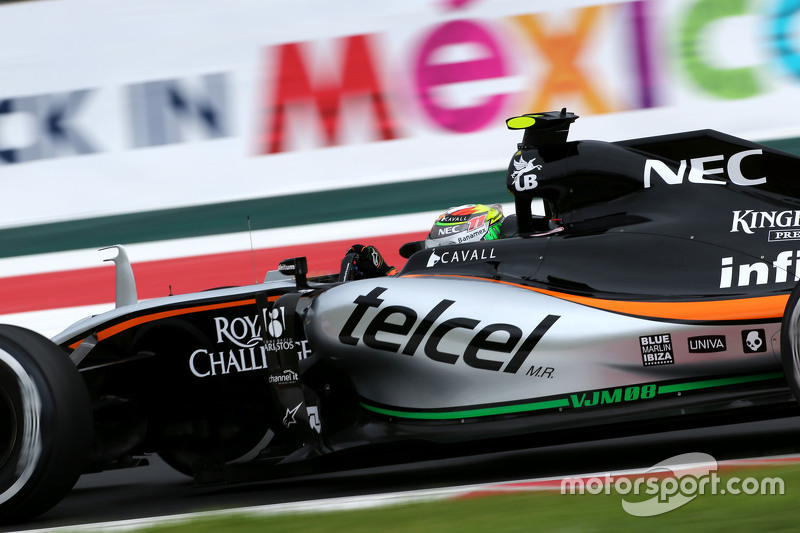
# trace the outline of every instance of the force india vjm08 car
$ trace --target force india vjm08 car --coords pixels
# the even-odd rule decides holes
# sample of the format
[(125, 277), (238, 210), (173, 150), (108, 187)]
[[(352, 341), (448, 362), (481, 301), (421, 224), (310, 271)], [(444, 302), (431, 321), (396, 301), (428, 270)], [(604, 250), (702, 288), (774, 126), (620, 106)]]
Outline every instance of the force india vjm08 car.
[(451, 211), (433, 227), (429, 241), (404, 245), (405, 265), (397, 275), (371, 277), (354, 274), (355, 253), (346, 256), (341, 273), (309, 279), (304, 258), (287, 259), (260, 284), (138, 302), (124, 248), (117, 255), (117, 308), (83, 320), (50, 340), (18, 327), (0, 326), (0, 510), (5, 521), (22, 519), (44, 511), (65, 495), (81, 473), (140, 465), (150, 453), (202, 483), (236, 482), (353, 466), (367, 456), (386, 463), (407, 460), (411, 449), (417, 458), (535, 445), (539, 437), (594, 427), (636, 427), (648, 421), (718, 420), (723, 413), (752, 418), (791, 407), (800, 390), (800, 352), (798, 268), (800, 261), (800, 159), (768, 147), (709, 130), (613, 142), (567, 141), (569, 126), (578, 117), (564, 110), (509, 118), (508, 127), (525, 131), (505, 177), (517, 211), (481, 234), (481, 221)]

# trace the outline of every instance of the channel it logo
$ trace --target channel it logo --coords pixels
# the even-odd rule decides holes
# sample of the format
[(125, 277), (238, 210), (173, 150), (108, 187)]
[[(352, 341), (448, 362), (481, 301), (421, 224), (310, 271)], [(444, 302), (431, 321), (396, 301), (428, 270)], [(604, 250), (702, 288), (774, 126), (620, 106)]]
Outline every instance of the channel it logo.
[(659, 335), (644, 336), (639, 337), (642, 356), (643, 366), (654, 366), (659, 365), (674, 364), (674, 355), (671, 338), (670, 334), (661, 334)]

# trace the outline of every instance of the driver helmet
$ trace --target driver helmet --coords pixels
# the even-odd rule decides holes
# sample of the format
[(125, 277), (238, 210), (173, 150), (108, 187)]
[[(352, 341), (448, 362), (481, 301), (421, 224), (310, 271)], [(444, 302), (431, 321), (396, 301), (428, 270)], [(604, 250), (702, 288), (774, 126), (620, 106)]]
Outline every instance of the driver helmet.
[(504, 218), (502, 208), (499, 204), (486, 205), (482, 204), (468, 204), (463, 206), (452, 207), (438, 217), (426, 239), (425, 244), (426, 248), (487, 240), (492, 240), (500, 238), (500, 228)]

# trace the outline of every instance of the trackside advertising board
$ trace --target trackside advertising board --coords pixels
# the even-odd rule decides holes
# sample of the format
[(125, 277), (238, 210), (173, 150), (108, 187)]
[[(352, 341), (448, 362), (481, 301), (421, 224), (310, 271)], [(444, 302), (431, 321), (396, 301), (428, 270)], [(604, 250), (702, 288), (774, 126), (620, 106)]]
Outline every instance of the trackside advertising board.
[(504, 118), (518, 114), (566, 107), (580, 115), (571, 137), (613, 140), (707, 127), (755, 139), (797, 136), (800, 123), (800, 24), (800, 3), (790, 0), (695, 0), (575, 1), (487, 0), (305, 1), (223, 0), (41, 1), (0, 5), (0, 182), (2, 186), (0, 229), (69, 220), (458, 175), (504, 169), (520, 134), (505, 129)]

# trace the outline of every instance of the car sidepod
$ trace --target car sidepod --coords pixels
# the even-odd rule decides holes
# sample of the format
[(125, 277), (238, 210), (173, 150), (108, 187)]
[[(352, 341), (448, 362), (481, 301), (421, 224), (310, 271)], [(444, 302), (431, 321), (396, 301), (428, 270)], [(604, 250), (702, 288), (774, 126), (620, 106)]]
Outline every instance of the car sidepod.
[[(529, 417), (543, 413), (648, 404), (656, 412), (658, 399), (674, 398), (680, 390), (707, 389), (743, 382), (780, 379), (780, 367), (770, 339), (779, 335), (779, 323), (752, 325), (763, 345), (750, 351), (740, 338), (750, 325), (681, 323), (606, 309), (603, 302), (567, 298), (524, 285), (460, 276), (406, 276), (360, 281), (333, 288), (318, 297), (306, 318), (307, 334), (316, 351), (336, 363), (352, 380), (364, 410), (404, 422), (424, 421), (455, 422), (488, 420), (499, 417)], [(528, 430), (542, 427), (533, 417)]]

